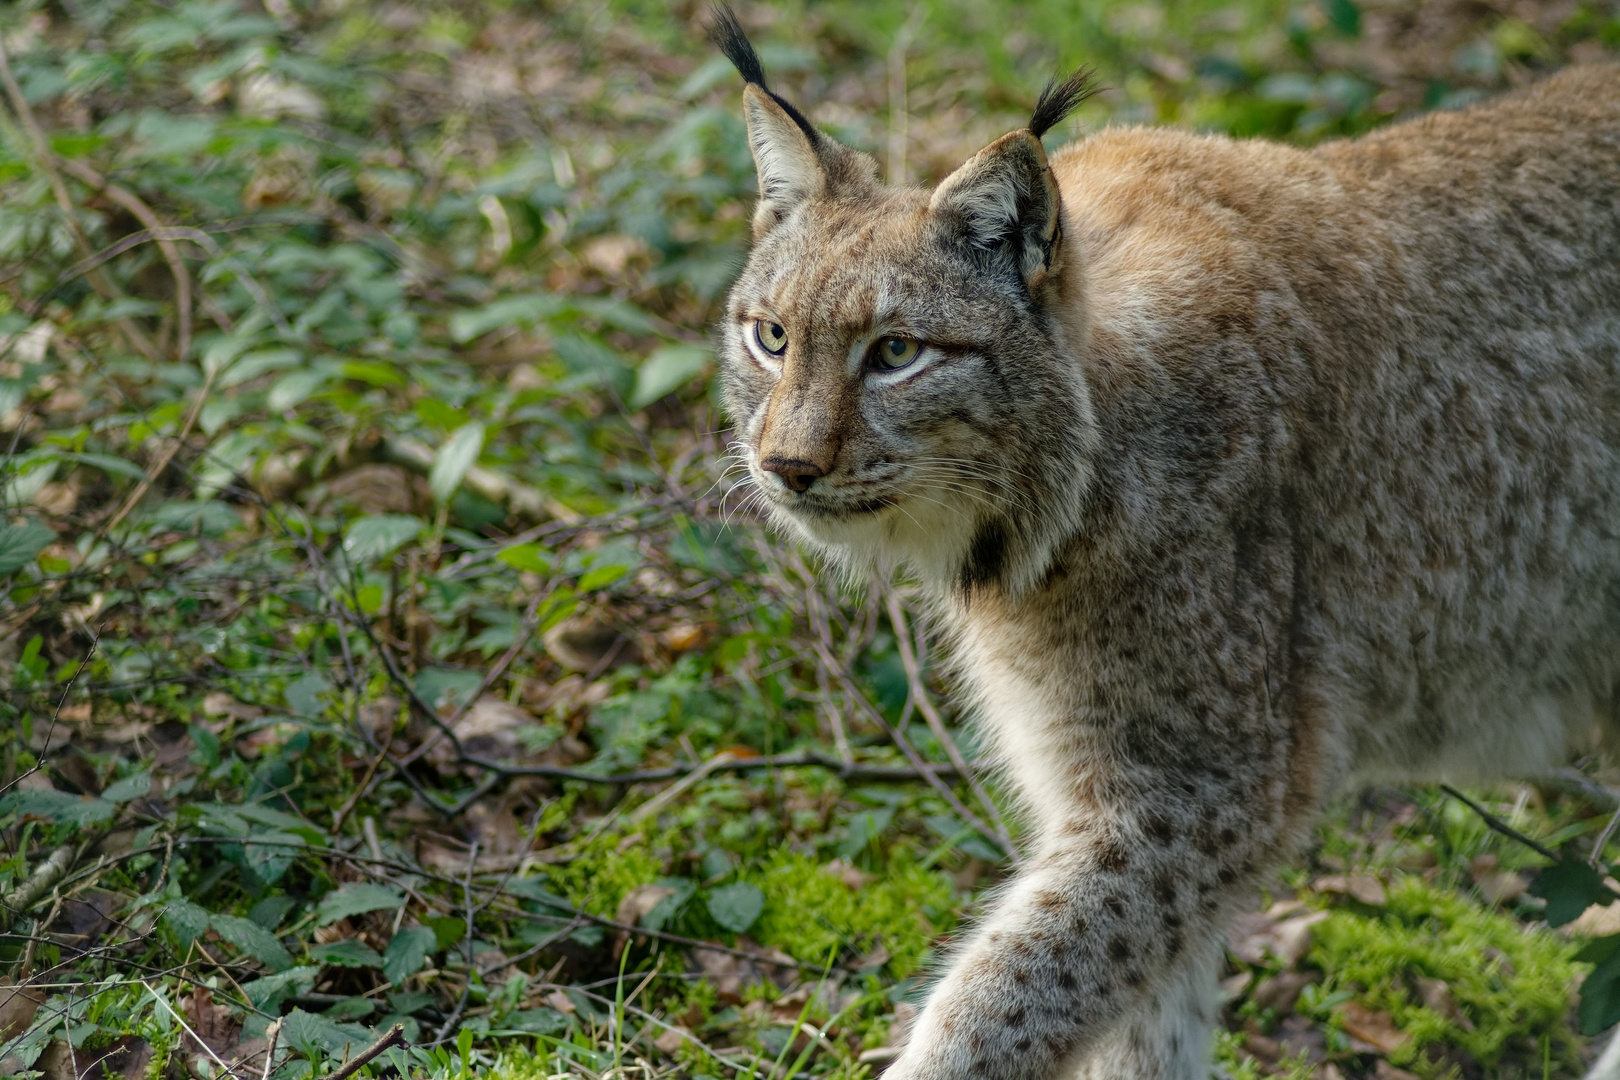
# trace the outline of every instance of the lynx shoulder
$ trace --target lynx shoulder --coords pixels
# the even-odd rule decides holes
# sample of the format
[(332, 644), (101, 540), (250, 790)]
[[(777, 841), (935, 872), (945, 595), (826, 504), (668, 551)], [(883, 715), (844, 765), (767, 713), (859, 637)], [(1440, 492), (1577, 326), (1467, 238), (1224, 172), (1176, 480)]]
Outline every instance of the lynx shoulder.
[(1108, 130), (1046, 156), (1039, 136), (1086, 92), (1080, 78), (1049, 88), (1029, 126), (987, 146), (931, 191), (883, 187), (869, 158), (835, 143), (771, 90), (737, 22), (722, 10), (715, 37), (745, 76), (744, 108), (761, 184), (752, 251), (721, 326), (724, 391), (740, 454), (778, 524), (854, 571), (904, 565), (923, 583), (954, 646), (962, 683), (1030, 819), (1034, 849), (1014, 880), (941, 976), (891, 1077), (906, 1080), (1205, 1077), (1223, 923), (1262, 871), (1295, 851), (1334, 792), (1375, 777), (1467, 779), (1542, 771), (1615, 734), (1620, 693), (1620, 69), (1576, 67), (1521, 93), (1311, 150), (1162, 130)]

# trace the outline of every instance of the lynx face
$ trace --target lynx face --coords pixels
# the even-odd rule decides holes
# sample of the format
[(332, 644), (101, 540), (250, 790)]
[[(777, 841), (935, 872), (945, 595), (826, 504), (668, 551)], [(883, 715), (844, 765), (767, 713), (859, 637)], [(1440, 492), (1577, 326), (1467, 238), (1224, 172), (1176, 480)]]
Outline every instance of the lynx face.
[(994, 582), (1017, 590), (1044, 574), (1053, 545), (1074, 530), (1089, 470), (1086, 392), (1066, 327), (1050, 314), (1060, 253), (1056, 192), (1038, 139), (1026, 131), (1006, 137), (970, 161), (932, 193), (881, 187), (871, 159), (828, 140), (760, 86), (750, 84), (744, 95), (762, 192), (751, 259), (731, 295), (721, 334), (726, 406), (737, 428), (736, 450), (773, 516), (854, 570), (902, 560), (926, 578), (967, 588)]

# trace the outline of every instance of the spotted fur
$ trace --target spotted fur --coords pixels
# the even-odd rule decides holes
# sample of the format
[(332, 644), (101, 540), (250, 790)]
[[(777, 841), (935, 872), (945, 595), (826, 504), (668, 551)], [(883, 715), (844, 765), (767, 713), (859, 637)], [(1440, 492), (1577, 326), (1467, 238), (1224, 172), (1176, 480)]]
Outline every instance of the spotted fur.
[[(1260, 873), (1298, 848), (1333, 793), (1374, 777), (1466, 780), (1549, 769), (1615, 729), (1620, 677), (1620, 70), (1575, 67), (1525, 92), (1311, 150), (1163, 130), (1107, 130), (1048, 157), (1027, 129), (995, 141), (932, 192), (880, 186), (868, 159), (802, 128), (761, 86), (744, 91), (767, 208), (721, 329), (724, 391), (742, 457), (777, 523), (858, 574), (904, 564), (930, 594), (967, 688), (1033, 827), (1032, 854), (936, 985), (892, 1080), (1191, 1080), (1206, 1074), (1221, 926)], [(915, 361), (896, 371), (873, 366), (871, 348), (892, 337), (923, 343)], [(760, 319), (787, 344), (773, 356), (753, 338)]]

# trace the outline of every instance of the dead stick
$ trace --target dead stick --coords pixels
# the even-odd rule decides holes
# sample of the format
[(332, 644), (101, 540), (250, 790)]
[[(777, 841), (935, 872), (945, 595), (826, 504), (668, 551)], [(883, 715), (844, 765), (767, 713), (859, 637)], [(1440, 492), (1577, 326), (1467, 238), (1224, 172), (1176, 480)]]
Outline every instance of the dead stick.
[(886, 605), (915, 704), (958, 772), (969, 785), (980, 805), (985, 809), (997, 840), (1014, 861), (1018, 861), (1019, 855), (997, 805), (969, 767), (928, 694), (923, 678), (921, 665), (899, 594), (891, 588), (886, 593)]
[(175, 283), (178, 326), (176, 359), (184, 363), (190, 350), (193, 322), (192, 287), (190, 275), (170, 234), (151, 207), (131, 191), (111, 182), (84, 163), (71, 159), (60, 159), (60, 165), (89, 186), (98, 190), (110, 200), (131, 213), (152, 236), (169, 268)]
[(388, 1049), (394, 1047), (403, 1047), (408, 1045), (402, 1025), (396, 1024), (385, 1034), (374, 1043), (335, 1071), (324, 1076), (320, 1080), (345, 1080)]

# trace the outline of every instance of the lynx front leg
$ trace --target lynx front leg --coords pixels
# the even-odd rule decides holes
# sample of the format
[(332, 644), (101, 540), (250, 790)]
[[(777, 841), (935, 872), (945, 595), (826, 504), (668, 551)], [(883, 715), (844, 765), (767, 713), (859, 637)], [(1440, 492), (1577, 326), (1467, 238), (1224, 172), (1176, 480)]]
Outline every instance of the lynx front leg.
[(1206, 798), (1188, 799), (1189, 782), (1131, 803), (1142, 808), (1179, 806), (1179, 814), (1152, 809), (1104, 815), (1092, 810), (1057, 829), (940, 982), (920, 1018), (914, 1036), (886, 1080), (1046, 1080), (1076, 1073), (1085, 1080), (1202, 1080), (1207, 1074), (1214, 958), (1220, 954), (1219, 927), (1235, 896), (1274, 846), (1273, 818), (1262, 806), (1244, 805), (1230, 781), (1207, 779)]

